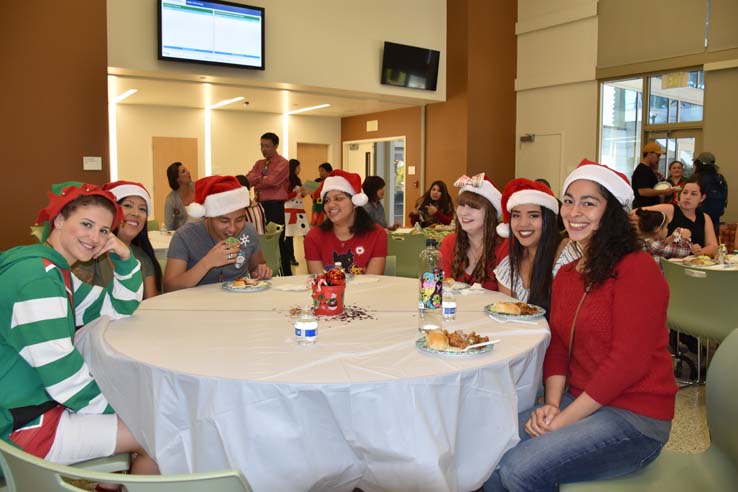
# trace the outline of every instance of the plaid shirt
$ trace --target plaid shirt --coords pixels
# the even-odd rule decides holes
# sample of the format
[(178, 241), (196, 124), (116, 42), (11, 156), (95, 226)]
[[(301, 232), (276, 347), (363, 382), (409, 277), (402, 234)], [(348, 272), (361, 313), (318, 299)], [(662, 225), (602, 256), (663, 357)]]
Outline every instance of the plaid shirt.
[(669, 258), (682, 258), (688, 256), (691, 252), (689, 241), (681, 238), (675, 242), (674, 241), (660, 240), (649, 238), (643, 238), (644, 250), (650, 254), (657, 262), (660, 257)]

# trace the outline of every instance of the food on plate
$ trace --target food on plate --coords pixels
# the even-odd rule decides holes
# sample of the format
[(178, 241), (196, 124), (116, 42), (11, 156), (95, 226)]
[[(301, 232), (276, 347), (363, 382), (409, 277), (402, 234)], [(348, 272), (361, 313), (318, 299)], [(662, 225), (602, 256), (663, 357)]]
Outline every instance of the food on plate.
[(255, 287), (259, 284), (259, 279), (254, 279), (243, 277), (244, 278), (237, 279), (232, 281), (231, 286), (235, 288)]
[(460, 330), (450, 333), (446, 330), (432, 330), (426, 334), (426, 347), (436, 350), (462, 350), (471, 345), (489, 341), (489, 337), (479, 335), (473, 331), (467, 334)]
[(518, 315), (533, 315), (539, 312), (537, 307), (521, 302), (507, 302), (499, 301), (494, 303), (491, 309), (492, 313)]
[(706, 255), (701, 255), (690, 259), (686, 259), (683, 263), (696, 266), (708, 266), (718, 264), (715, 260), (710, 257)]
[(449, 345), (449, 340), (445, 331), (439, 330), (432, 330), (426, 334), (426, 346), (435, 350), (444, 350), (448, 349)]

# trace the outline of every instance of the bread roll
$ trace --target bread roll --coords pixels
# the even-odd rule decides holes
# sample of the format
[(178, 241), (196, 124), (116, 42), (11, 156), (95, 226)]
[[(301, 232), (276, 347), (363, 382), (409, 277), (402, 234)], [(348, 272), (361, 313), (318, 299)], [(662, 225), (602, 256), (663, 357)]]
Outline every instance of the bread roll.
[(443, 331), (439, 330), (432, 330), (426, 334), (426, 347), (436, 350), (447, 350), (449, 346), (449, 342), (447, 336)]
[(491, 310), (496, 313), (505, 314), (520, 315), (521, 311), (520, 307), (517, 303), (509, 302), (503, 302), (499, 301), (495, 302)]

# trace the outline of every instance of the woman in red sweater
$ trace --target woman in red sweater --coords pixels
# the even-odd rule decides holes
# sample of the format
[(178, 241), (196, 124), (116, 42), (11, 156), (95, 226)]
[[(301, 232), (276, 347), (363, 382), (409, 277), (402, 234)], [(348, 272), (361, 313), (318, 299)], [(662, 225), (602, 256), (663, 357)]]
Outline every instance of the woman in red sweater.
[(438, 224), (445, 225), (449, 225), (453, 219), (453, 202), (447, 188), (446, 184), (440, 180), (436, 180), (431, 185), (429, 189), (416, 201), (414, 210), (409, 215), (412, 226), (419, 222), (422, 227), (427, 227)]
[(544, 362), (545, 404), (520, 414), (520, 443), (504, 455), (498, 468), (484, 487), (485, 491), (557, 491), (559, 484), (616, 477), (636, 471), (655, 459), (668, 438), (673, 416), (676, 389), (667, 345), (666, 312), (669, 294), (668, 287), (658, 267), (642, 247), (627, 216), (634, 196), (626, 176), (609, 168), (586, 160), (566, 178), (561, 216), (570, 238), (579, 243), (583, 251), (582, 258), (562, 267), (554, 281), (550, 321), (552, 337)]
[(458, 198), (456, 225), (455, 231), (444, 238), (440, 247), (443, 258), (444, 275), (468, 284), (479, 283), (486, 289), (497, 290), (498, 286), (493, 270), (496, 264), (495, 250), (499, 245), (499, 239), (496, 233), (501, 206), (501, 194), (491, 181), (482, 173), (473, 177), (462, 176), (453, 185), (461, 188)]

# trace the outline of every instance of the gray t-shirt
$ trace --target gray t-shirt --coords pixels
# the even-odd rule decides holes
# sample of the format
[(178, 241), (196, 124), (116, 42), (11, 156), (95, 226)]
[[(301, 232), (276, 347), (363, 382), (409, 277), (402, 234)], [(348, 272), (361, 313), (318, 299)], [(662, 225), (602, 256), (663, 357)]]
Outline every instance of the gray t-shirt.
[[(169, 259), (179, 259), (187, 262), (187, 270), (191, 269), (199, 261), (213, 248), (217, 241), (212, 238), (206, 228), (206, 221), (194, 223), (188, 223), (177, 229), (171, 241), (167, 255)], [(246, 223), (243, 229), (235, 236), (241, 243), (238, 259), (236, 263), (211, 269), (197, 284), (203, 285), (233, 280), (243, 277), (248, 271), (249, 259), (260, 249), (259, 236), (252, 224)]]

